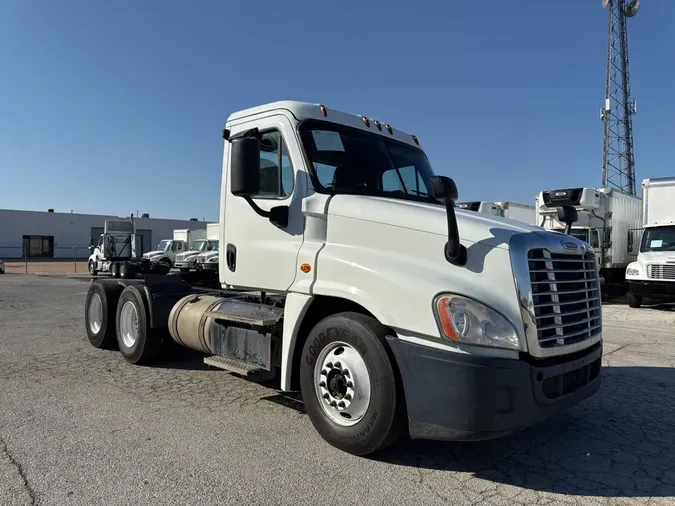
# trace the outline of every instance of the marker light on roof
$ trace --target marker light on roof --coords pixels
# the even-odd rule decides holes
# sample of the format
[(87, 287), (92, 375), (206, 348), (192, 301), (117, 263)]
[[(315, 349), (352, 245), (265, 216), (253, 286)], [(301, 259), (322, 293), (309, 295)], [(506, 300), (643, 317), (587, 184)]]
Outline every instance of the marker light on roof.
[(412, 135), (412, 137), (414, 141), (417, 145), (419, 145), (419, 141), (416, 135)]
[(381, 131), (382, 129), (381, 123), (379, 121), (375, 120), (374, 122), (376, 127)]
[(318, 106), (320, 107), (321, 112), (325, 118), (326, 116), (327, 118), (327, 110), (325, 106), (323, 105)]
[(367, 127), (370, 127), (370, 123), (368, 119), (364, 116), (362, 116), (362, 119), (364, 123)]
[(393, 131), (392, 127), (388, 124), (385, 124), (385, 127), (391, 135), (393, 135)]

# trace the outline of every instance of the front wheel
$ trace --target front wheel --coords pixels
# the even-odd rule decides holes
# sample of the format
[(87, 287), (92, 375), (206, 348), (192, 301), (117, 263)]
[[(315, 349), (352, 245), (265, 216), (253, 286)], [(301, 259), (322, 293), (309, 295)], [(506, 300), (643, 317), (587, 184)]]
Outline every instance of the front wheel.
[(634, 308), (640, 308), (642, 303), (642, 297), (638, 295), (628, 293), (628, 303), (629, 307)]
[(358, 313), (342, 313), (325, 318), (312, 329), (304, 346), (300, 370), (300, 381), (303, 400), (310, 419), (316, 429), (327, 442), (342, 450), (355, 455), (366, 455), (382, 449), (394, 442), (399, 436), (404, 425), (401, 415), (404, 406), (400, 400), (402, 396), (398, 389), (394, 364), (387, 351), (385, 342), (386, 330), (381, 324), (372, 318)]
[(89, 260), (88, 264), (88, 268), (89, 272), (92, 276), (96, 276), (98, 274), (98, 270), (96, 268), (96, 262), (93, 260)]

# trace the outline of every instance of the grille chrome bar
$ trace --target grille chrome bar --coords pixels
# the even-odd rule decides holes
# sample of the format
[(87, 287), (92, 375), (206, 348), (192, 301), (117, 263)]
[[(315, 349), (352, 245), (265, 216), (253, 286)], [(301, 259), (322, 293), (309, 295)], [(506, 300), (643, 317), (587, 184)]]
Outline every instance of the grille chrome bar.
[(648, 278), (653, 279), (675, 280), (675, 264), (647, 264), (647, 274)]
[(601, 327), (600, 285), (594, 255), (591, 251), (554, 253), (545, 248), (535, 248), (528, 251), (528, 264), (537, 340), (540, 348), (547, 349), (579, 343), (600, 335)]

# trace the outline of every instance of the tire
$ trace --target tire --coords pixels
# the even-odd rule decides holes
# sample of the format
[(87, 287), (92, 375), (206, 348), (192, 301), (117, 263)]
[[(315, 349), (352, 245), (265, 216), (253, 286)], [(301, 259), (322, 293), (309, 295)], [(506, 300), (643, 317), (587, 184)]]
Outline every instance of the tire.
[[(396, 370), (385, 343), (386, 329), (373, 318), (357, 313), (341, 313), (323, 319), (311, 330), (303, 349), (300, 368), (300, 381), (303, 400), (308, 414), (315, 428), (326, 441), (337, 448), (354, 455), (368, 455), (389, 446), (400, 436), (404, 427), (402, 394), (397, 383)], [(337, 401), (350, 404), (333, 406), (329, 404)], [(367, 371), (366, 380), (356, 381), (364, 377), (363, 365)], [(343, 374), (337, 371), (347, 368), (348, 374)], [(334, 367), (329, 371), (325, 364), (330, 364)], [(341, 354), (343, 358), (339, 364)]]
[(642, 303), (642, 296), (637, 295), (629, 293), (627, 297), (628, 299), (628, 303), (629, 307), (634, 308), (640, 308)]
[(126, 262), (124, 262), (120, 264), (119, 272), (119, 276), (124, 279), (133, 279), (135, 276), (135, 272), (134, 267)]
[(112, 263), (110, 268), (111, 276), (114, 278), (119, 278), (120, 274), (120, 266), (119, 264), (115, 262), (116, 263)]
[(96, 276), (98, 274), (98, 270), (96, 268), (96, 262), (92, 261), (94, 260), (89, 260), (88, 264), (88, 268), (89, 272), (92, 276)]
[(144, 364), (152, 362), (161, 352), (163, 341), (162, 337), (157, 330), (149, 327), (149, 320), (148, 307), (145, 292), (135, 285), (125, 287), (120, 296), (116, 313), (116, 331), (117, 343), (121, 353), (127, 361), (133, 364)]
[(169, 270), (172, 268), (173, 264), (170, 258), (163, 258), (159, 260), (158, 263), (163, 264), (167, 266)]
[(116, 334), (115, 327), (117, 303), (123, 288), (114, 281), (108, 280), (97, 280), (90, 285), (85, 302), (85, 323), (88, 340), (94, 347), (102, 349), (114, 349), (116, 345)]

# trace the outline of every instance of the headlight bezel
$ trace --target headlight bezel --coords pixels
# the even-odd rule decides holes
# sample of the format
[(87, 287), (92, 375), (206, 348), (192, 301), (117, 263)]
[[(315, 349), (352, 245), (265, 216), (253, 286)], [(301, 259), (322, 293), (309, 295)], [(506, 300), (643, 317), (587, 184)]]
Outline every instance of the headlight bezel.
[[(434, 297), (432, 304), (432, 309), (441, 338), (447, 342), (518, 352), (526, 351), (526, 345), (515, 324), (503, 314), (485, 303), (462, 294), (447, 292), (443, 292)], [(456, 323), (450, 313), (442, 314), (443, 309), (448, 310), (448, 302), (453, 303), (457, 308), (459, 303), (460, 312), (470, 316), (464, 332), (457, 332)], [(498, 328), (510, 334), (497, 340), (485, 336), (487, 328), (486, 323)], [(482, 339), (466, 335), (473, 331), (481, 331)], [(453, 336), (445, 331), (448, 324), (454, 329)], [(481, 320), (480, 316), (488, 317)]]
[(626, 269), (626, 276), (636, 277), (641, 275), (640, 269), (635, 267), (630, 267), (629, 265)]

